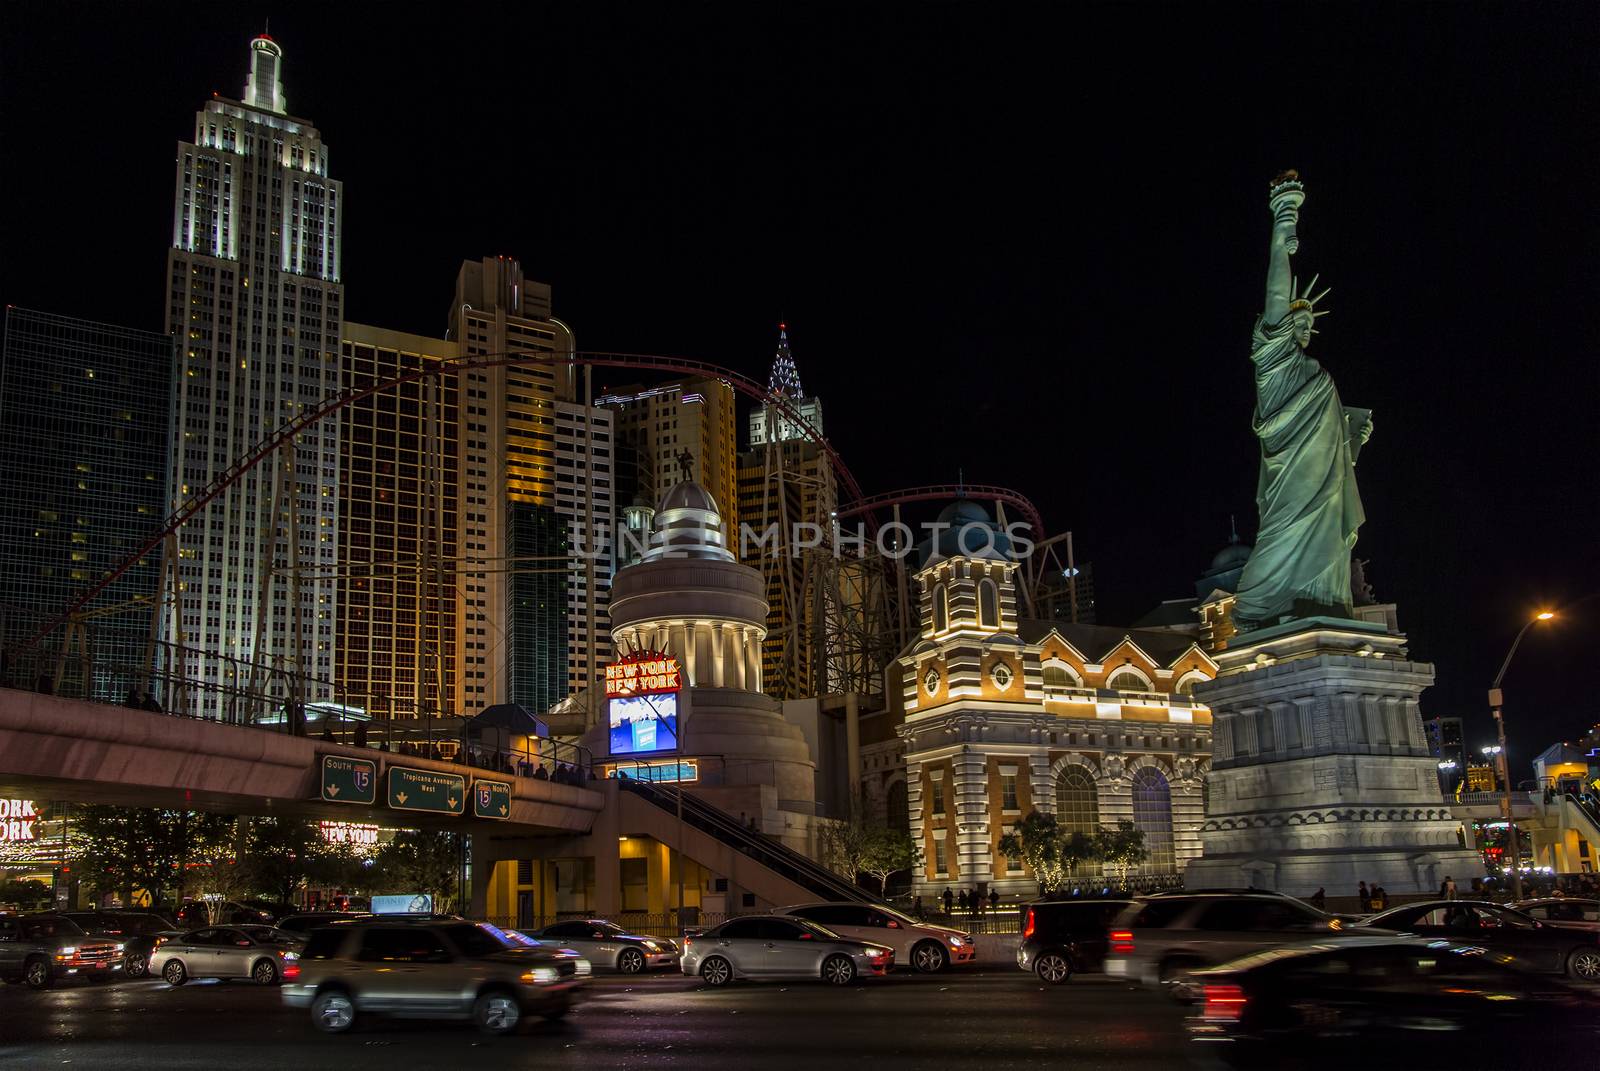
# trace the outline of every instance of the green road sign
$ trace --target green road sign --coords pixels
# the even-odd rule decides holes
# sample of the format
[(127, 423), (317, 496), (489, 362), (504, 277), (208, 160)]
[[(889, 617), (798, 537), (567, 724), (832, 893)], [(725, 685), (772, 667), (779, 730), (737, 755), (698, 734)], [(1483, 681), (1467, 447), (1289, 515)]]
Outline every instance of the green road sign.
[(512, 786), (508, 783), (485, 780), (474, 780), (473, 785), (472, 801), (474, 817), (499, 820), (508, 820)]
[(388, 768), (388, 806), (397, 809), (456, 815), (464, 814), (466, 801), (466, 781), (464, 776), (396, 766)]
[(323, 755), (321, 765), (321, 798), (325, 801), (369, 805), (375, 804), (377, 786), (377, 763), (371, 760), (350, 758), (334, 755)]

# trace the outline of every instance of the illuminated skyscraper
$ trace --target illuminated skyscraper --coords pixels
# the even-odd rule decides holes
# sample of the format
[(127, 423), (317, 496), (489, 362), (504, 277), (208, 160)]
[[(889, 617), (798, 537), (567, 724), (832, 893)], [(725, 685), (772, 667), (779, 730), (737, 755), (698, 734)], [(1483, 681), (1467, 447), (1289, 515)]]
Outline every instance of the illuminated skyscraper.
[[(343, 297), (340, 276), (341, 184), (329, 177), (328, 150), (312, 123), (289, 115), (284, 99), (281, 48), (264, 33), (250, 43), (250, 73), (240, 102), (215, 96), (197, 113), (193, 140), (178, 143), (165, 326), (179, 341), (174, 364), (168, 487), (173, 506), (198, 493), (300, 411), (340, 390), (339, 339)], [(325, 419), (233, 484), (178, 533), (181, 609), (164, 621), (167, 637), (195, 649), (185, 669), (213, 688), (227, 688), (255, 662), (326, 680), (333, 674), (336, 602), (334, 567), (338, 545), (339, 419)], [(223, 704), (215, 691), (197, 690), (194, 701), (199, 712), (218, 713)]]

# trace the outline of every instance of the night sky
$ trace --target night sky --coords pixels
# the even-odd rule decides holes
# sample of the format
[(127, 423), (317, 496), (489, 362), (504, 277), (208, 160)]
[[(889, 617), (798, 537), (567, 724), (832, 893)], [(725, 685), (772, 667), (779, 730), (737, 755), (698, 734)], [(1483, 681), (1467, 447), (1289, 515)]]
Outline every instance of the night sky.
[[(1262, 302), (1268, 234), (1267, 180), (1293, 166), (1308, 185), (1297, 268), (1334, 287), (1312, 351), (1333, 372), (1346, 404), (1375, 409), (1375, 432), (1357, 470), (1368, 517), (1358, 549), (1380, 598), (1396, 601), (1415, 656), (1439, 665), (1423, 711), (1467, 716), (1469, 745), (1491, 737), (1483, 692), (1525, 613), (1600, 591), (1594, 536), (1600, 453), (1595, 181), (1600, 10), (1591, 5), (994, 5), (544, 4), (118, 5), (7, 3), (0, 74), (0, 301), (159, 330), (176, 144), (211, 91), (237, 98), (263, 17), (285, 51), (289, 109), (320, 127), (346, 194), (344, 277), (350, 319), (441, 335), (459, 261), (505, 253), (554, 286), (556, 314), (575, 327), (580, 348), (691, 355), (764, 377), (783, 319), (806, 387), (823, 398), (829, 435), (868, 492), (967, 478), (1021, 489), (1094, 562), (1103, 623), (1128, 623), (1163, 598), (1187, 596), (1236, 515), (1247, 539), (1256, 525), (1249, 331)], [(1599, 598), (1529, 637), (1506, 684), (1517, 761), (1600, 720), (1591, 666), (1600, 636)]]

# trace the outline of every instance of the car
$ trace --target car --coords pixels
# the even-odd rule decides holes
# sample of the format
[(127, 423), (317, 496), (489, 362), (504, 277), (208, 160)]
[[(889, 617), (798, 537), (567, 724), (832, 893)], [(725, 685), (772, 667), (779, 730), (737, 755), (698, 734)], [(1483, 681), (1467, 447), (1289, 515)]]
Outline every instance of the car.
[(883, 976), (893, 965), (895, 953), (891, 946), (845, 938), (820, 925), (801, 918), (773, 915), (753, 915), (734, 918), (703, 932), (685, 937), (680, 965), (683, 975), (698, 976), (710, 987), (722, 987), (737, 979), (820, 979), (833, 985), (846, 985), (865, 975)]
[(371, 918), (371, 914), (360, 912), (330, 912), (314, 912), (288, 916), (278, 921), (277, 928), (297, 935), (304, 939), (317, 928), (334, 923)]
[(437, 1019), (469, 1019), (487, 1034), (513, 1033), (530, 1014), (558, 1020), (569, 1012), (590, 972), (589, 962), (571, 952), (521, 945), (490, 924), (464, 921), (418, 921), (376, 917), (328, 926), (314, 931), (303, 953), (297, 978), (285, 981), (281, 993), (286, 1007), (309, 1010), (315, 1027), (332, 1034), (350, 1030), (361, 1017), (371, 1014)]
[(193, 978), (247, 978), (261, 985), (274, 985), (295, 977), (299, 969), (299, 954), (304, 944), (293, 934), (264, 925), (241, 925), (229, 927), (207, 927), (184, 934), (158, 946), (150, 956), (149, 971), (174, 986), (180, 986)]
[(887, 906), (843, 902), (800, 905), (778, 909), (777, 914), (809, 920), (842, 937), (891, 947), (895, 951), (896, 961), (923, 973), (935, 973), (946, 969), (953, 963), (969, 963), (977, 957), (976, 945), (971, 934), (955, 928), (919, 922)]
[(636, 974), (652, 968), (671, 966), (676, 963), (680, 953), (676, 942), (665, 938), (632, 934), (604, 918), (559, 922), (526, 936), (542, 943), (575, 950), (597, 968), (613, 969), (626, 974)]
[(1223, 892), (1215, 893), (1173, 894), (1138, 899), (1113, 920), (1105, 964), (1106, 973), (1123, 976), (1146, 985), (1171, 985), (1183, 981), (1191, 970), (1218, 964), (1261, 949), (1303, 942), (1317, 936), (1330, 936), (1347, 930), (1347, 923), (1291, 897), (1259, 892)]
[(111, 938), (123, 945), (123, 972), (126, 977), (141, 978), (148, 974), (149, 957), (156, 947), (179, 934), (172, 921), (159, 914), (148, 912), (105, 910), (101, 911), (69, 911), (61, 913), (76, 922), (87, 932), (96, 936)]
[(1564, 928), (1600, 929), (1600, 900), (1581, 898), (1554, 897), (1531, 899), (1514, 902), (1510, 906), (1539, 921)]
[(1600, 983), (1600, 933), (1587, 929), (1574, 929), (1543, 923), (1515, 909), (1486, 901), (1432, 900), (1401, 906), (1373, 915), (1355, 928), (1356, 933), (1373, 927), (1481, 946), (1497, 962), (1521, 970), (1539, 973), (1563, 973), (1576, 980)]
[(1357, 936), (1264, 951), (1191, 975), (1195, 1011), (1187, 1021), (1188, 1035), (1236, 1067), (1447, 1066), (1509, 1068), (1549, 1066), (1549, 1053), (1593, 1053), (1600, 1044), (1600, 998), (1556, 981), (1517, 972), (1488, 960), (1477, 947), (1451, 941)]
[(1072, 974), (1103, 971), (1112, 921), (1132, 904), (1130, 899), (1042, 900), (1023, 905), (1021, 938), (1015, 955), (1018, 968), (1036, 973), (1041, 980), (1054, 984), (1066, 982)]
[(191, 901), (180, 908), (175, 917), (178, 928), (185, 933), (202, 927), (249, 924), (272, 924), (277, 916), (273, 912), (243, 903), (228, 901)]
[(46, 989), (63, 977), (82, 976), (93, 982), (107, 981), (121, 974), (123, 945), (111, 939), (92, 936), (76, 922), (64, 915), (47, 913), (0, 918), (0, 978), (9, 983), (25, 983), (32, 989)]

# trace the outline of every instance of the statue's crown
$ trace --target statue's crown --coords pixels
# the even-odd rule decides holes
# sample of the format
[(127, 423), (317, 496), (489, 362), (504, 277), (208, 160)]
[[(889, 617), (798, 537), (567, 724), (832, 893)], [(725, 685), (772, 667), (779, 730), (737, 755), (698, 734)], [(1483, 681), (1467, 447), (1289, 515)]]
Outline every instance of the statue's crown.
[(1332, 288), (1326, 288), (1319, 294), (1312, 296), (1313, 291), (1320, 276), (1314, 276), (1309, 284), (1302, 290), (1299, 286), (1297, 281), (1293, 282), (1291, 288), (1291, 300), (1288, 307), (1290, 312), (1301, 310), (1311, 310), (1314, 317), (1327, 316), (1327, 311), (1316, 311), (1315, 305), (1330, 292)]

